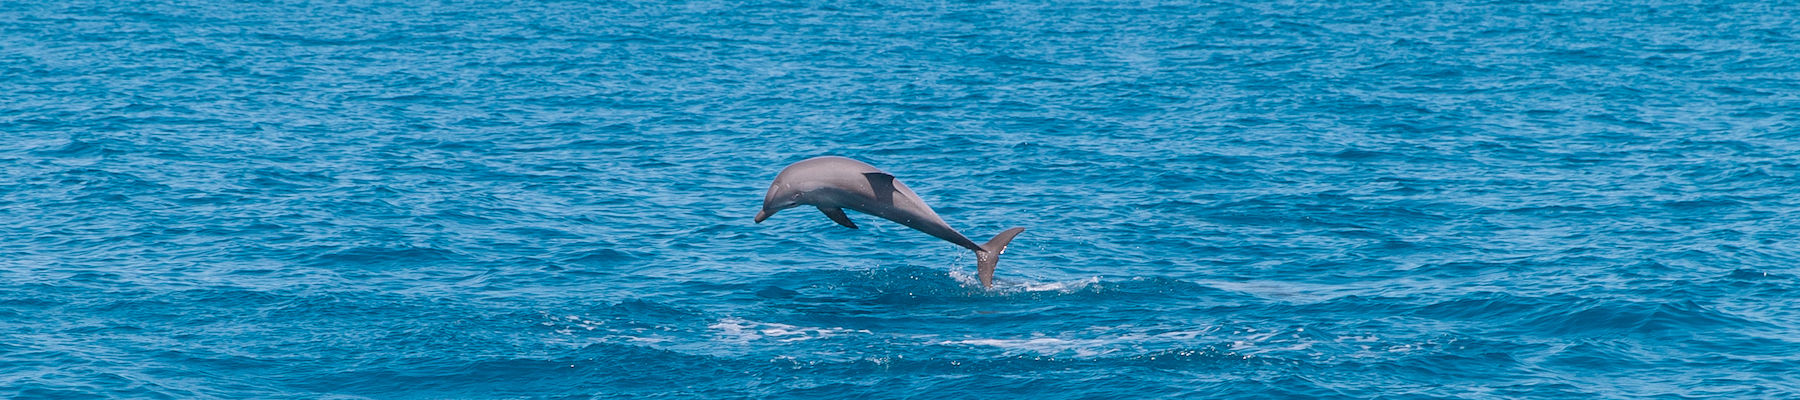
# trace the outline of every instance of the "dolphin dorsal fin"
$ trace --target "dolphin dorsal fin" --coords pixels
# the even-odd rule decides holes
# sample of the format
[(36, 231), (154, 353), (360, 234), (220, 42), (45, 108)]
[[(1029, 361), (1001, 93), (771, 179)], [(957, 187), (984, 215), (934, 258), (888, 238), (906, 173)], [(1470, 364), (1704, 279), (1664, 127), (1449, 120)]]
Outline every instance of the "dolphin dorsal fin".
[(866, 177), (871, 180), (891, 181), (895, 179), (895, 176), (885, 172), (879, 171), (874, 171), (870, 172), (863, 172), (862, 174)]
[(833, 221), (845, 227), (853, 229), (859, 229), (859, 227), (849, 219), (845, 213), (841, 208), (831, 207), (819, 207), (820, 210)]
[(894, 200), (894, 193), (899, 192), (896, 188), (897, 179), (893, 175), (880, 171), (862, 172), (868, 181), (876, 201), (886, 204), (892, 204)]

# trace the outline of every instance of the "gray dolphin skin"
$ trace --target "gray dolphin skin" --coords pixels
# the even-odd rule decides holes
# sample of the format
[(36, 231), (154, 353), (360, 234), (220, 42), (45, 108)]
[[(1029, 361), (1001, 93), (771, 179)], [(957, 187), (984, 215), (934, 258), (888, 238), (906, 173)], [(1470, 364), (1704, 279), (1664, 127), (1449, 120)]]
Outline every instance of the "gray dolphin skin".
[(800, 161), (788, 166), (778, 174), (768, 190), (761, 211), (755, 216), (755, 222), (760, 223), (781, 210), (806, 205), (815, 206), (834, 222), (852, 229), (858, 228), (842, 210), (848, 209), (890, 220), (973, 251), (977, 257), (979, 279), (984, 288), (991, 289), (993, 276), (999, 257), (1010, 241), (1025, 229), (1016, 227), (1003, 231), (984, 244), (976, 244), (949, 226), (916, 194), (892, 175), (866, 163), (844, 157), (824, 156)]

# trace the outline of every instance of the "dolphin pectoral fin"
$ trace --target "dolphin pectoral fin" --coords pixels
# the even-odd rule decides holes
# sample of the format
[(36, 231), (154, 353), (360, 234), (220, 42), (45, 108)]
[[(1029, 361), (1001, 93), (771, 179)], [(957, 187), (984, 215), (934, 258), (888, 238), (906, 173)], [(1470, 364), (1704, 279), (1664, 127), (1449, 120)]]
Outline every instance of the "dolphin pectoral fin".
[(819, 207), (820, 210), (833, 221), (845, 227), (853, 229), (859, 229), (859, 227), (848, 218), (844, 211), (840, 208), (835, 208)]

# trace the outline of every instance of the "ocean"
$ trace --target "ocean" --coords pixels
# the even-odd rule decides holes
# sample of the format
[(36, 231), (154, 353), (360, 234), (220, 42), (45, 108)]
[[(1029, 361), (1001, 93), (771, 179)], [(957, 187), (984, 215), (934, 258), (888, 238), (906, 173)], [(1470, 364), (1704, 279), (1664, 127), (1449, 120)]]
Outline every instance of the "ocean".
[[(0, 3), (0, 377), (0, 397), (27, 399), (137, 398), (389, 399), (836, 398), (1225, 399), (1786, 399), (1800, 396), (1800, 5), (1790, 1), (1642, 2), (1530, 1), (1245, 2), (1127, 1), (40, 1)], [(910, 185), (950, 225), (979, 243), (1008, 227), (1026, 227), (1001, 260), (992, 291), (979, 285), (972, 252), (889, 221), (851, 212), (861, 229), (846, 229), (805, 206), (753, 223), (773, 176), (790, 163), (827, 154), (867, 161)]]

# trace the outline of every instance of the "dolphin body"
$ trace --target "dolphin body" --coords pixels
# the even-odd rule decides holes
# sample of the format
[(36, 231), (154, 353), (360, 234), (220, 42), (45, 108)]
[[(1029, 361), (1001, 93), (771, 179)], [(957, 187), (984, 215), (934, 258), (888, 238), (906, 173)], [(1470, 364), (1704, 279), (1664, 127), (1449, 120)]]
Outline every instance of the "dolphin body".
[(852, 229), (858, 228), (842, 210), (848, 209), (890, 220), (973, 251), (977, 257), (979, 279), (984, 288), (991, 289), (993, 275), (1000, 255), (1015, 236), (1025, 230), (1020, 226), (1003, 231), (984, 244), (977, 244), (950, 227), (916, 194), (892, 175), (866, 163), (843, 157), (825, 156), (800, 161), (786, 167), (778, 174), (768, 190), (761, 211), (755, 216), (755, 222), (760, 223), (781, 210), (806, 205), (815, 206), (836, 223)]

